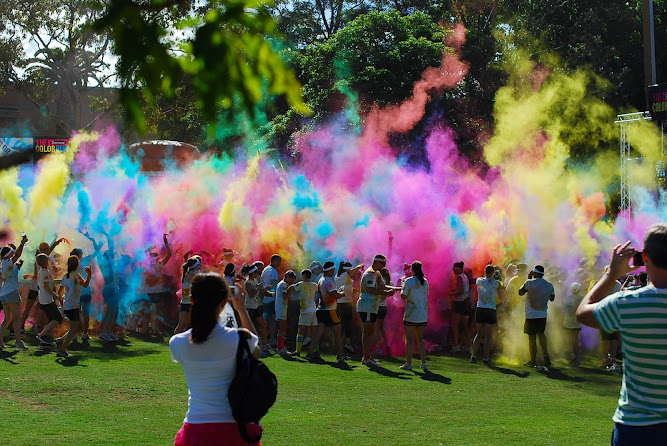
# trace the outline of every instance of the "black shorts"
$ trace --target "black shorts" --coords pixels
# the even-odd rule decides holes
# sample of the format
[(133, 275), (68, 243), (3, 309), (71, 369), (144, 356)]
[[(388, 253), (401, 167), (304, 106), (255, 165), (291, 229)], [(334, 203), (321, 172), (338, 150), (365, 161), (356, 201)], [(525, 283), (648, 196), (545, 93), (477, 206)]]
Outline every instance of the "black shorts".
[(337, 312), (334, 310), (325, 309), (323, 310), (317, 310), (316, 313), (317, 320), (319, 324), (323, 324), (329, 327), (335, 326), (340, 324), (341, 322)]
[(37, 299), (38, 295), (38, 291), (36, 290), (34, 290), (30, 289), (27, 298), (29, 300), (33, 300)]
[(605, 330), (600, 330), (601, 339), (607, 341), (614, 341), (618, 339), (617, 334), (618, 332), (609, 333), (604, 331)]
[(77, 309), (65, 310), (64, 311), (65, 315), (71, 322), (80, 321), (80, 313), (81, 313), (79, 308), (75, 308)]
[(55, 303), (56, 302), (51, 302), (50, 304), (44, 305), (40, 303), (40, 307), (46, 314), (49, 322), (55, 320), (59, 323), (63, 322), (63, 317)]
[(476, 313), (475, 317), (476, 323), (485, 324), (497, 324), (497, 314), (496, 310), (487, 308), (480, 308), (476, 308)]
[(374, 323), (377, 321), (377, 317), (378, 317), (377, 313), (359, 312), (359, 315), (361, 319), (362, 323), (369, 322)]
[(402, 323), (406, 326), (425, 327), (427, 324), (427, 322), (413, 322), (405, 321)]
[(524, 333), (527, 334), (532, 335), (544, 333), (546, 326), (546, 318), (539, 318), (537, 319), (526, 319), (524, 326)]
[(260, 307), (256, 308), (247, 308), (247, 310), (251, 320), (254, 320), (263, 317), (263, 309), (261, 305)]
[(191, 310), (191, 304), (187, 303), (180, 303), (180, 306), (179, 311), (189, 313)]
[(465, 300), (461, 301), (454, 301), (454, 312), (461, 315), (468, 316), (470, 315), (471, 306), (470, 304), (470, 300), (471, 299), (467, 298)]
[(378, 319), (383, 320), (386, 318), (387, 314), (387, 306), (379, 306), (378, 309)]

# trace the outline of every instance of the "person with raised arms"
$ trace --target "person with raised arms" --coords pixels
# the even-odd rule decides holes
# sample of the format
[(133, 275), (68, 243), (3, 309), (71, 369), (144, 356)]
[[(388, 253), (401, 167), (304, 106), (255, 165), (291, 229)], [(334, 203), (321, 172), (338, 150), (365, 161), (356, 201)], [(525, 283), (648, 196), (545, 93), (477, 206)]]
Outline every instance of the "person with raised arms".
[(20, 314), (21, 298), (19, 292), (19, 270), (24, 262), (20, 260), (24, 247), (28, 240), (24, 233), (18, 248), (8, 244), (0, 249), (0, 301), (3, 307), (4, 317), (2, 324), (0, 326), (0, 349), (4, 349), (5, 345), (3, 341), (5, 332), (11, 322), (13, 323), (15, 342), (13, 346), (21, 350), (28, 350), (21, 338), (21, 321)]
[(191, 301), (190, 297), (191, 293), (191, 280), (198, 274), (202, 267), (202, 259), (198, 254), (188, 258), (182, 266), (181, 295), (179, 310), (178, 322), (173, 334), (183, 333), (188, 328), (190, 316), (191, 305)]
[[(667, 350), (667, 224), (659, 223), (650, 227), (645, 235), (643, 252), (631, 246), (630, 241), (614, 247), (608, 269), (583, 298), (577, 310), (577, 320), (583, 324), (609, 332), (620, 332), (624, 363), (621, 390), (617, 408), (613, 417), (615, 424), (611, 442), (613, 446), (628, 445), (653, 445), (664, 444), (667, 437)], [(619, 278), (639, 268), (640, 263), (645, 264), (649, 280), (647, 286), (622, 291), (609, 295)]]

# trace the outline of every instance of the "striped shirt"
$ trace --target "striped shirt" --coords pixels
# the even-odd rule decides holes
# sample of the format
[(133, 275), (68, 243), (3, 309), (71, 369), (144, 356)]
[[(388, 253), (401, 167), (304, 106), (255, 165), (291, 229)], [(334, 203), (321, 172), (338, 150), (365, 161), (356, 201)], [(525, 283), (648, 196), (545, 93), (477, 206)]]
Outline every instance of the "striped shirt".
[(607, 332), (620, 331), (624, 361), (623, 378), (618, 407), (612, 419), (618, 423), (641, 426), (667, 422), (667, 289), (659, 289), (649, 286), (633, 290), (626, 290), (611, 295), (596, 304), (593, 314), (601, 328)]

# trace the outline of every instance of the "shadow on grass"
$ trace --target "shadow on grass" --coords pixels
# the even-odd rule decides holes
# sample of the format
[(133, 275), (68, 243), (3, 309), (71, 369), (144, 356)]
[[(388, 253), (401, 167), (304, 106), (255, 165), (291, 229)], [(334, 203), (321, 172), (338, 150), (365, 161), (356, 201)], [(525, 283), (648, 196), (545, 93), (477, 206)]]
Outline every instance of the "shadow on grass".
[(414, 375), (419, 376), (422, 380), (436, 382), (448, 385), (452, 383), (452, 379), (443, 375), (438, 374), (429, 370), (422, 372), (414, 371)]
[(489, 365), (491, 366), (486, 366), (490, 369), (499, 372), (503, 374), (512, 375), (516, 376), (520, 378), (525, 378), (529, 376), (531, 372), (522, 372), (515, 370), (507, 368), (497, 366), (493, 365)]
[(67, 367), (73, 367), (77, 366), (82, 367), (88, 367), (87, 365), (79, 364), (79, 358), (75, 356), (72, 356), (68, 358), (60, 358), (60, 357), (56, 359), (56, 363), (62, 366)]
[(397, 372), (393, 371), (381, 366), (377, 367), (368, 367), (369, 371), (374, 372), (378, 374), (386, 377), (395, 378), (403, 380), (407, 380), (411, 379), (409, 374), (402, 372)]
[(9, 363), (15, 365), (19, 363), (13, 359), (17, 355), (18, 351), (18, 350), (10, 352), (6, 351), (0, 351), (0, 359), (1, 359)]
[(550, 368), (547, 370), (538, 370), (537, 372), (547, 377), (547, 378), (564, 381), (575, 382), (584, 382), (585, 380), (580, 377), (575, 377), (567, 375), (560, 370), (554, 368)]

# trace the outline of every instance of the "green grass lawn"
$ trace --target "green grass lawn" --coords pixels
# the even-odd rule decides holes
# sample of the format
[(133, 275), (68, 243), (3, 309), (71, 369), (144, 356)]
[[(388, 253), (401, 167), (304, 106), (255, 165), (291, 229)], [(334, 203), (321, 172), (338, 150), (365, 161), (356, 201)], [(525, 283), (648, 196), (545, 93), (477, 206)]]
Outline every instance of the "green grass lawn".
[[(569, 445), (608, 444), (613, 424), (611, 420), (618, 396), (622, 376), (598, 370), (592, 358), (581, 368), (568, 367), (557, 362), (548, 373), (501, 364), (491, 367), (469, 363), (467, 357), (431, 356), (429, 363), (432, 373), (404, 372), (398, 368), (401, 359), (384, 359), (382, 368), (373, 370), (361, 365), (357, 359), (342, 367), (332, 362), (334, 356), (324, 355), (325, 363), (309, 363), (302, 359), (287, 360), (274, 356), (264, 360), (279, 379), (279, 399), (264, 420), (263, 445)], [(170, 361), (168, 343), (148, 342), (131, 337), (117, 346), (94, 340), (84, 352), (70, 348), (73, 358), (56, 359), (55, 353), (45, 353), (36, 349), (33, 339), (29, 335), (30, 351), (20, 352), (10, 348), (0, 353), (1, 386), (0, 445), (171, 445), (187, 409), (187, 388), (180, 366)]]

